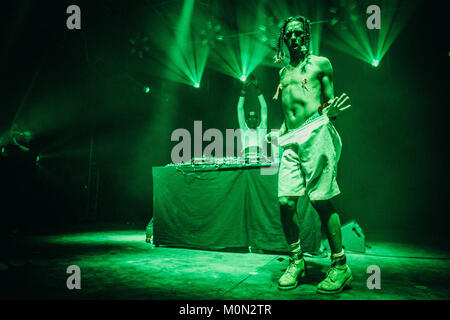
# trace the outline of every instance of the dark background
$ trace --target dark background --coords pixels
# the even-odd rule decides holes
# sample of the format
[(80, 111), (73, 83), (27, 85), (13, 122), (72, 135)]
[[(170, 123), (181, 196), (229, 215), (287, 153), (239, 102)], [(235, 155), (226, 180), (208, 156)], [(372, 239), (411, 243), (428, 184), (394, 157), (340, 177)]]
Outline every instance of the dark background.
[[(175, 128), (186, 128), (193, 132), (193, 120), (202, 120), (204, 128), (237, 128), (236, 106), (241, 82), (206, 67), (199, 89), (161, 79), (158, 62), (151, 57), (142, 60), (131, 54), (128, 39), (142, 29), (144, 9), (174, 5), (178, 1), (123, 1), (17, 1), (3, 8), (1, 66), (3, 76), (0, 133), (6, 133), (16, 115), (21, 126), (35, 133), (32, 143), (34, 149), (50, 156), (42, 158), (38, 167), (33, 167), (34, 159), (9, 161), (2, 159), (1, 171), (3, 232), (9, 232), (15, 228), (25, 233), (53, 232), (111, 223), (125, 227), (144, 228), (152, 215), (152, 167), (170, 163), (170, 150), (176, 144), (170, 141), (170, 135)], [(420, 2), (412, 17), (391, 47), (377, 69), (364, 62), (322, 44), (320, 54), (329, 58), (335, 70), (335, 93), (345, 92), (351, 97), (353, 109), (335, 122), (344, 142), (338, 177), (342, 193), (335, 201), (344, 223), (355, 218), (368, 235), (383, 234), (384, 239), (399, 239), (448, 243), (448, 188), (447, 125), (449, 53), (446, 12), (440, 3)], [(261, 66), (255, 71), (269, 106), (269, 128), (279, 128), (282, 118), (280, 106), (271, 100), (278, 81), (277, 69)], [(211, 1), (211, 12), (232, 26), (236, 23), (233, 13), (239, 1)], [(93, 192), (87, 190), (89, 155), (91, 138), (93, 142), (93, 172), (99, 176), (97, 207), (93, 210)], [(82, 30), (71, 31), (66, 28), (66, 8), (71, 4), (80, 5), (82, 13)], [(164, 56), (165, 52), (153, 47), (151, 55)], [(151, 94), (143, 94), (142, 83), (150, 86)], [(202, 5), (208, 10), (208, 1), (201, 1)], [(327, 31), (325, 27), (321, 38), (327, 38)], [(159, 28), (156, 24), (153, 28), (156, 37)], [(329, 1), (331, 7), (338, 1)]]

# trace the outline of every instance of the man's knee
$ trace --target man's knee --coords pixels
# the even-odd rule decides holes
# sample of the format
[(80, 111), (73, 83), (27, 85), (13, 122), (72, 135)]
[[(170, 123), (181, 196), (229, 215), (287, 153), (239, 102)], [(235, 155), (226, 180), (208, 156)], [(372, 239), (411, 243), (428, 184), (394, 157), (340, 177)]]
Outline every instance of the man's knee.
[(281, 208), (284, 209), (290, 209), (292, 210), (296, 208), (296, 197), (279, 197), (278, 201)]
[(331, 201), (332, 200), (311, 200), (311, 203), (314, 208), (318, 213), (320, 217), (324, 218), (328, 218), (334, 213), (336, 213), (336, 211)]

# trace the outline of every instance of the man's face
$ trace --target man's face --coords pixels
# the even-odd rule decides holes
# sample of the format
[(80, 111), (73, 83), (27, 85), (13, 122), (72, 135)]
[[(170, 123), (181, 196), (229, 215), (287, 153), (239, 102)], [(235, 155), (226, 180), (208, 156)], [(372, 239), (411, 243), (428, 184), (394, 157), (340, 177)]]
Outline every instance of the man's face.
[(288, 23), (286, 27), (284, 40), (291, 54), (294, 53), (298, 53), (301, 51), (301, 47), (303, 43), (303, 37), (305, 36), (303, 23), (302, 23), (298, 21), (293, 21)]
[(247, 118), (247, 126), (251, 129), (256, 129), (258, 125), (259, 121), (256, 115), (250, 114)]

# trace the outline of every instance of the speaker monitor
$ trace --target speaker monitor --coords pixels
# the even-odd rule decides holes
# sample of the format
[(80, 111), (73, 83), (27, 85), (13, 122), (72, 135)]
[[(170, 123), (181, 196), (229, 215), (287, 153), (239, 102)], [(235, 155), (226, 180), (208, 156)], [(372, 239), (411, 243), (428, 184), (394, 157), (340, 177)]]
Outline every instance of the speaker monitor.
[(346, 250), (365, 253), (365, 236), (361, 228), (356, 221), (351, 221), (341, 227), (342, 235), (342, 242), (343, 246)]

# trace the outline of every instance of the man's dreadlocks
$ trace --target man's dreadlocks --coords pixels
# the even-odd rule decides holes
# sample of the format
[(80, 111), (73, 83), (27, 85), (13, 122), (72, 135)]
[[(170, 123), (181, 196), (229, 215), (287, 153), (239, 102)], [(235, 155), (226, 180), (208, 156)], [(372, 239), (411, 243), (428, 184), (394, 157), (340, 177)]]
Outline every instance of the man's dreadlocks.
[(293, 21), (297, 21), (303, 23), (304, 33), (302, 47), (304, 46), (306, 49), (306, 54), (310, 53), (309, 52), (311, 33), (309, 20), (302, 16), (291, 16), (285, 20), (280, 30), (280, 35), (278, 41), (276, 60), (278, 62), (284, 59), (285, 53), (284, 55), (283, 45), (285, 34), (286, 28), (289, 23)]

